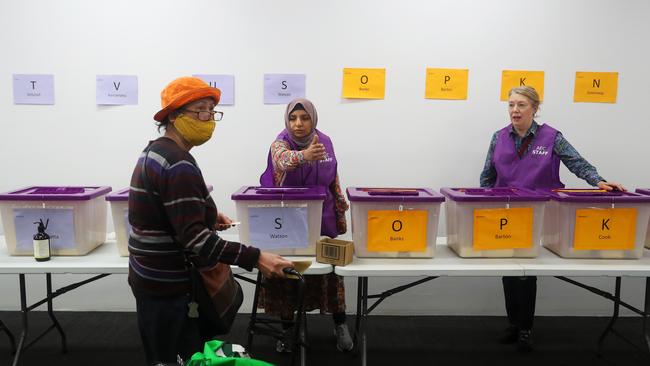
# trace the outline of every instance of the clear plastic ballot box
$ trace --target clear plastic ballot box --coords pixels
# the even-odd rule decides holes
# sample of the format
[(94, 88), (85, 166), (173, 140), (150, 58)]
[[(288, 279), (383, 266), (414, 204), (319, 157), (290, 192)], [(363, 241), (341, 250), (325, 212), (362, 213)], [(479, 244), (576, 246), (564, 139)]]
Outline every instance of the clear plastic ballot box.
[(447, 242), (449, 247), (462, 257), (536, 257), (539, 249), (542, 231), (542, 222), (545, 205), (549, 198), (532, 190), (517, 188), (505, 187), (501, 188), (442, 188), (441, 193), (447, 198), (446, 202)]
[(553, 190), (538, 190), (551, 198), (546, 210), (543, 240), (543, 245), (562, 257), (573, 258), (638, 258), (642, 256), (650, 212), (650, 196), (645, 196), (637, 193), (616, 191), (609, 192), (597, 189), (555, 189)]
[(445, 199), (442, 195), (427, 188), (367, 188), (349, 187), (346, 192), (351, 204), (352, 232), (355, 255), (359, 257), (427, 258), (431, 258), (435, 255), (435, 251), (439, 217), (440, 205)]
[[(643, 189), (638, 189), (634, 192), (639, 193), (645, 195), (650, 196), (650, 188), (645, 188)], [(650, 249), (650, 230), (647, 230), (645, 241), (645, 247)]]
[(33, 255), (33, 237), (37, 230), (34, 223), (40, 220), (47, 224), (46, 232), (50, 237), (51, 255), (84, 255), (106, 241), (107, 204), (104, 196), (112, 190), (109, 186), (78, 187), (33, 186), (0, 194), (0, 212), (2, 219), (8, 251), (10, 255)]
[[(131, 228), (128, 217), (128, 201), (130, 188), (127, 187), (115, 192), (108, 194), (105, 198), (110, 204), (118, 251), (120, 256), (129, 256), (128, 247), (128, 241)], [(209, 192), (211, 192), (213, 188), (210, 184), (207, 187)]]
[(324, 187), (267, 187), (245, 186), (230, 196), (236, 203), (237, 219), (242, 222), (239, 226), (240, 241), (267, 251), (283, 255), (305, 255), (314, 256), (316, 244), (320, 237), (323, 202), (326, 196), (326, 191)]
[(129, 256), (128, 247), (129, 232), (131, 228), (129, 223), (128, 214), (128, 200), (130, 188), (127, 187), (115, 192), (108, 194), (105, 198), (110, 204), (117, 245), (118, 251), (120, 256)]

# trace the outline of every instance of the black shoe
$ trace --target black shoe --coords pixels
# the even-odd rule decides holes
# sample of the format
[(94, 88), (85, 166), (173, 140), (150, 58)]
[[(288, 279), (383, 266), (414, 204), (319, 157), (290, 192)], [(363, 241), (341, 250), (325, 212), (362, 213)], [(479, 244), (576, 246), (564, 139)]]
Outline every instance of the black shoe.
[(511, 325), (507, 328), (506, 328), (502, 336), (498, 339), (499, 343), (504, 344), (511, 344), (517, 342), (518, 338), (518, 331), (516, 326), (512, 325)]
[(517, 350), (521, 352), (530, 352), (533, 350), (533, 346), (532, 331), (530, 330), (522, 330), (518, 332), (517, 346)]

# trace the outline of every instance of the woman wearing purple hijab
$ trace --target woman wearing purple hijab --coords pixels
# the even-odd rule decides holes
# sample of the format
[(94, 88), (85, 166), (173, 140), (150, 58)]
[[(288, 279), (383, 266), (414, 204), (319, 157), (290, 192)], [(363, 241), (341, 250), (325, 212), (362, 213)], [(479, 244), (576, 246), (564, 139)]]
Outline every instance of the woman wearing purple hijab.
[[(564, 188), (559, 176), (560, 161), (573, 173), (591, 185), (607, 191), (625, 189), (621, 184), (605, 181), (598, 173), (595, 167), (588, 163), (558, 131), (546, 124), (539, 125), (533, 118), (538, 110), (541, 100), (535, 89), (529, 86), (510, 89), (508, 107), (511, 124), (493, 134), (484, 168), (479, 180), (482, 187)], [(532, 276), (522, 277), (502, 277), (507, 315), (510, 324), (500, 342), (505, 344), (516, 343), (518, 351), (532, 351), (532, 328), (534, 317), (536, 297), (536, 277)]]
[[(271, 145), (267, 160), (267, 168), (260, 178), (261, 185), (266, 187), (295, 186), (326, 186), (326, 198), (323, 204), (321, 234), (333, 238), (347, 231), (345, 213), (349, 207), (341, 190), (337, 172), (337, 162), (332, 143), (329, 137), (317, 129), (318, 116), (314, 106), (308, 99), (298, 98), (288, 104), (285, 113), (285, 129), (279, 134)], [(320, 309), (321, 313), (332, 313), (335, 326), (334, 330), (337, 342), (337, 348), (341, 351), (349, 351), (354, 347), (346, 324), (344, 283), (341, 277), (332, 273), (327, 275), (306, 276), (305, 300), (304, 305), (306, 311)], [(263, 291), (260, 300), (260, 306), (264, 308), (266, 313), (279, 316), (285, 320), (293, 320), (293, 303), (288, 295), (294, 290), (292, 281), (272, 280), (268, 291)], [(280, 352), (291, 350), (284, 342), (278, 341), (275, 348)]]

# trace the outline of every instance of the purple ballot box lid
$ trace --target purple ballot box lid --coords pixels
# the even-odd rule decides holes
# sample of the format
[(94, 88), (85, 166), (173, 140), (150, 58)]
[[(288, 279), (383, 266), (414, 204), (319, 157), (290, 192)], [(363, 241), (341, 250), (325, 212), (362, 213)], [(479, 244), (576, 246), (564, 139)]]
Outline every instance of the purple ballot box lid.
[(541, 189), (536, 191), (547, 195), (552, 199), (561, 202), (601, 203), (650, 203), (650, 196), (646, 196), (639, 193), (635, 193), (626, 191), (607, 191), (599, 189), (570, 189), (565, 188), (561, 189)]
[(0, 201), (79, 201), (91, 199), (107, 193), (111, 191), (111, 187), (107, 186), (33, 186), (25, 188), (0, 194)]
[(640, 189), (636, 189), (635, 192), (641, 194), (646, 195), (650, 195), (650, 188), (644, 188), (646, 189), (638, 188)]
[(241, 200), (271, 200), (282, 201), (315, 200), (324, 200), (326, 197), (326, 191), (325, 187), (316, 186), (304, 187), (270, 187), (248, 186), (244, 186), (230, 196), (234, 201)]
[[(111, 193), (106, 196), (106, 200), (109, 201), (128, 201), (130, 187), (126, 187), (118, 191)], [(207, 185), (207, 188), (209, 192), (213, 192), (213, 186), (211, 185)]]
[(348, 187), (346, 191), (349, 201), (374, 202), (444, 202), (444, 197), (443, 196), (429, 188), (372, 188)]
[(547, 201), (550, 199), (545, 195), (529, 189), (509, 187), (485, 188), (450, 188), (446, 187), (441, 189), (441, 193), (445, 196), (454, 201), (465, 202), (519, 202), (542, 201)]

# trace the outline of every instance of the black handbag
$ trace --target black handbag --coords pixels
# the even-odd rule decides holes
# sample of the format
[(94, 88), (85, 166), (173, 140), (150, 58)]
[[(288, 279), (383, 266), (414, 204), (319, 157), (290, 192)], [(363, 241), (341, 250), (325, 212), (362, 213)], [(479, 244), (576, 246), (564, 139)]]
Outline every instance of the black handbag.
[(243, 301), (243, 292), (240, 285), (235, 279), (229, 265), (223, 263), (219, 263), (214, 267), (206, 269), (198, 269), (190, 259), (186, 257), (186, 265), (190, 271), (191, 279), (191, 297), (188, 312), (189, 318), (198, 318), (207, 322), (210, 326), (211, 332), (215, 335), (225, 334), (229, 332), (240, 307)]
[[(212, 267), (204, 268), (198, 268), (190, 257), (190, 253), (181, 249), (185, 259), (185, 265), (190, 275), (191, 292), (188, 307), (188, 317), (199, 319), (209, 326), (210, 332), (214, 335), (225, 334), (229, 332), (243, 300), (243, 292), (240, 284), (236, 281), (228, 264), (220, 263)], [(154, 213), (167, 222), (169, 227), (174, 229), (165, 213), (163, 205), (158, 196), (155, 196), (150, 188), (149, 180), (146, 174), (146, 165), (151, 144), (144, 150), (145, 156), (142, 163), (141, 176), (143, 185), (153, 206), (160, 208)], [(172, 237), (176, 235), (173, 231)]]

